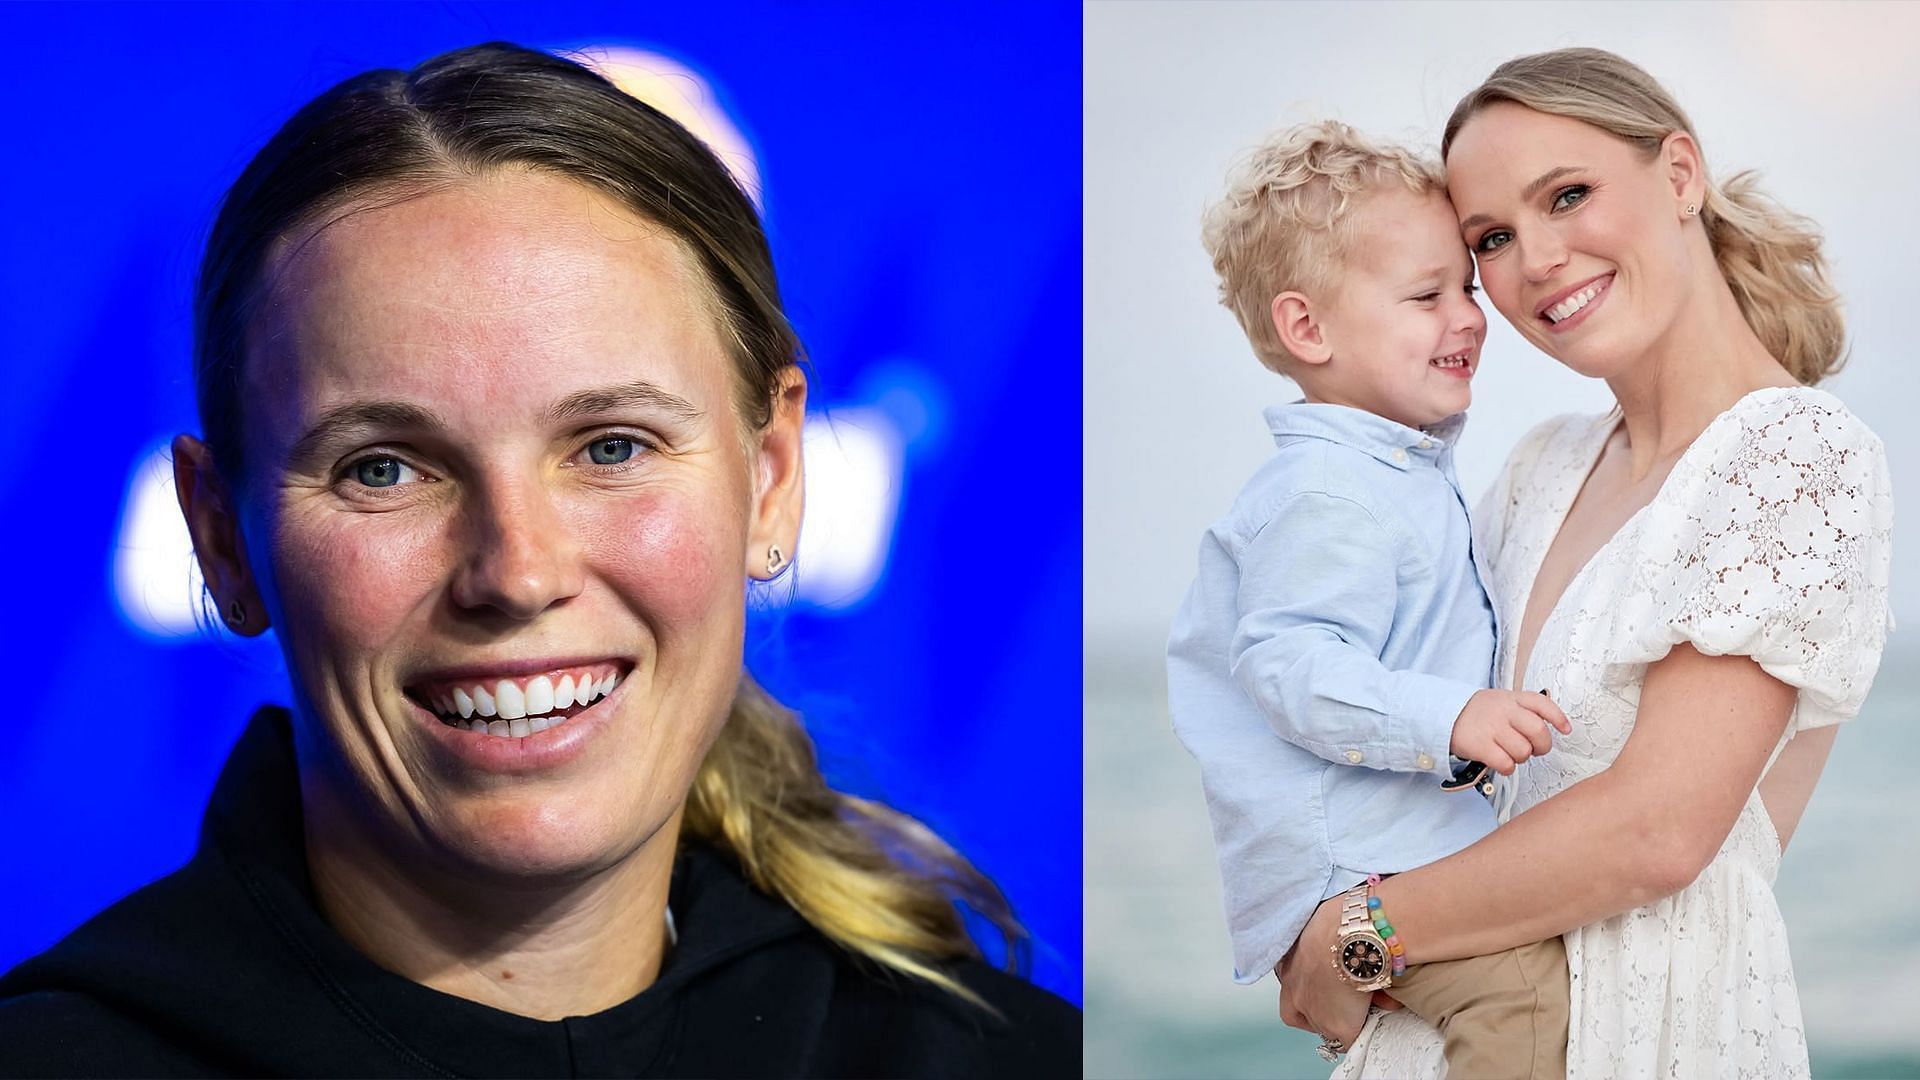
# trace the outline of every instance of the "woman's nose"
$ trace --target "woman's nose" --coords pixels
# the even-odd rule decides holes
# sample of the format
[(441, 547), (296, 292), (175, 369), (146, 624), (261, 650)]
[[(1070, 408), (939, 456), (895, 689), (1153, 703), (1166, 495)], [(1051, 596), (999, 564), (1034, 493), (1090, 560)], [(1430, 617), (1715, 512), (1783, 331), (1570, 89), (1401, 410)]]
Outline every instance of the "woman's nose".
[(1521, 245), (1522, 265), (1530, 282), (1544, 282), (1567, 263), (1568, 255), (1566, 246), (1550, 228), (1534, 229), (1528, 238), (1518, 241)]
[(567, 527), (548, 493), (536, 484), (526, 483), (481, 491), (464, 510), (468, 525), (457, 542), (465, 548), (453, 584), (453, 601), (463, 609), (493, 609), (517, 620), (529, 620), (556, 603), (580, 593), (584, 575), (578, 542)]

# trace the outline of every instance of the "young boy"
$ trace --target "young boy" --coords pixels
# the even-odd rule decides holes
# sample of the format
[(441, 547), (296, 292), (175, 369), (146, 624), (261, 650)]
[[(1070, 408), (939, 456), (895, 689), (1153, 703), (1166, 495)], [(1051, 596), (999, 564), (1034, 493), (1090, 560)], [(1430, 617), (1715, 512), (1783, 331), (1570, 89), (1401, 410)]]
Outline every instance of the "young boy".
[(1399, 940), (1375, 927), (1367, 877), (1412, 869), (1465, 848), (1497, 824), (1486, 799), (1442, 788), (1453, 758), (1479, 761), (1503, 773), (1552, 744), (1547, 725), (1570, 732), (1565, 716), (1544, 695), (1491, 689), (1497, 630), (1452, 462), (1486, 325), (1473, 297), (1473, 269), (1437, 166), (1402, 150), (1377, 145), (1337, 122), (1282, 131), (1258, 149), (1205, 222), (1204, 239), (1231, 308), (1263, 363), (1301, 386), (1306, 400), (1265, 412), (1278, 449), (1202, 541), (1198, 573), (1169, 640), (1169, 698), (1175, 730), (1201, 766), (1223, 879), (1238, 981), (1252, 983), (1286, 955), (1318, 904), (1342, 905), (1341, 936), (1332, 960), (1356, 991), (1382, 989), (1441, 1030), (1452, 1076), (1561, 1076), (1568, 1019), (1566, 957), (1559, 938), (1493, 956), (1401, 968)]

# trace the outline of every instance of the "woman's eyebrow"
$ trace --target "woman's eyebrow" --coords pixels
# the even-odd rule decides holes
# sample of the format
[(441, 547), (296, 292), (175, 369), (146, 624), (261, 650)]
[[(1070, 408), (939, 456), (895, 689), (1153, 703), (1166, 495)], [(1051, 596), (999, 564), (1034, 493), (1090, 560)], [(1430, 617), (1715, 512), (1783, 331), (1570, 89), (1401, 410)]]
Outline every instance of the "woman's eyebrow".
[(646, 380), (638, 380), (627, 383), (578, 391), (549, 406), (545, 418), (550, 424), (586, 415), (595, 414), (636, 406), (661, 410), (689, 422), (700, 420), (705, 414), (690, 402)]
[[(1522, 190), (1523, 201), (1530, 201), (1543, 189), (1557, 179), (1569, 174), (1583, 171), (1583, 166), (1558, 166), (1540, 175), (1526, 185)], [(1493, 218), (1486, 214), (1474, 214), (1463, 220), (1460, 226), (1463, 233), (1479, 225), (1491, 222)]]
[(301, 462), (349, 432), (366, 427), (400, 428), (438, 432), (444, 430), (445, 424), (436, 413), (415, 404), (398, 401), (371, 401), (350, 403), (328, 410), (294, 445), (288, 455), (289, 462)]

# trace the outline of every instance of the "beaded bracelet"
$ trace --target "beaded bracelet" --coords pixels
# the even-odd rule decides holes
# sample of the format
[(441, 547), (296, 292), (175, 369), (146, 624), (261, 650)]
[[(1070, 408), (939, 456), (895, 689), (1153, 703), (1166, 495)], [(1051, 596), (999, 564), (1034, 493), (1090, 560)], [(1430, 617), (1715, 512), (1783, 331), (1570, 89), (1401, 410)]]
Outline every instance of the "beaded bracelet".
[(1368, 888), (1366, 902), (1369, 916), (1376, 931), (1382, 938), (1390, 954), (1391, 962), (1391, 975), (1396, 978), (1404, 975), (1406, 969), (1405, 950), (1393, 928), (1383, 914), (1380, 901), (1373, 891), (1383, 878), (1377, 874), (1371, 874), (1367, 879)]

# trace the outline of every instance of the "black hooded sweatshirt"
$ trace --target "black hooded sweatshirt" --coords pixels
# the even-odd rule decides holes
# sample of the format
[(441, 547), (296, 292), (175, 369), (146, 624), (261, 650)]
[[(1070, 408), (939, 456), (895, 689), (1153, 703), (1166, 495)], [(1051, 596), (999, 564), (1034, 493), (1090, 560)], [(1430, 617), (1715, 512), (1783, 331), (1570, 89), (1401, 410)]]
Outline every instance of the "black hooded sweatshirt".
[(959, 962), (950, 972), (1004, 1015), (1003, 1021), (944, 991), (881, 971), (832, 944), (787, 905), (750, 887), (726, 855), (690, 844), (676, 862), (670, 896), (678, 933), (655, 983), (634, 998), (594, 1015), (546, 1021), (525, 1018), (427, 988), (381, 968), (350, 945), (319, 915), (306, 869), (297, 777), (286, 710), (266, 707), (253, 718), (215, 785), (196, 855), (184, 868), (111, 906), (47, 951), (0, 977), (0, 1076), (927, 1076), (1079, 1076), (1081, 1017), (1070, 1003), (978, 962)]

